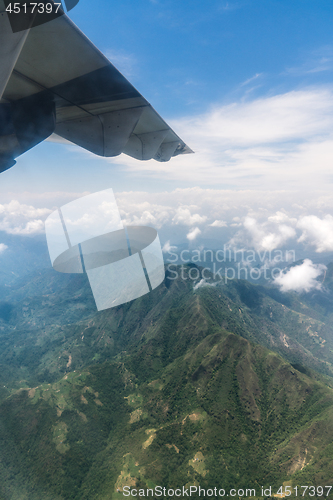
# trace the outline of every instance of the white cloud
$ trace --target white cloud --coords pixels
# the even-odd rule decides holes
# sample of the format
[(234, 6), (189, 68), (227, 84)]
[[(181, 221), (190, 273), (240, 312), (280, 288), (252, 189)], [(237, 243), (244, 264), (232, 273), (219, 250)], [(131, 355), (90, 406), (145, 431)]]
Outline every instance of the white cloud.
[(215, 287), (217, 283), (211, 283), (207, 282), (204, 278), (199, 281), (199, 282), (194, 285), (193, 289), (194, 291), (200, 288), (208, 286), (212, 286)]
[(210, 227), (227, 227), (228, 225), (225, 221), (221, 220), (215, 220), (211, 225), (210, 223)]
[(9, 234), (24, 235), (29, 235), (41, 233), (44, 231), (44, 221), (48, 215), (53, 211), (46, 208), (36, 208), (30, 205), (22, 204), (15, 200), (13, 200), (9, 203), (0, 205), (0, 231), (4, 231)]
[(192, 215), (190, 209), (186, 207), (180, 206), (182, 207), (177, 208), (175, 216), (173, 218), (173, 222), (176, 224), (182, 224), (190, 226), (196, 224), (202, 224), (207, 221), (207, 216), (201, 216), (197, 213)]
[(176, 247), (170, 244), (170, 240), (168, 240), (164, 245), (162, 249), (163, 253), (169, 253), (172, 248), (174, 248)]
[(238, 101), (225, 105), (217, 104), (204, 114), (176, 120), (169, 120), (171, 126), (194, 151), (196, 155), (180, 155), (168, 162), (157, 166), (155, 161), (139, 162), (124, 155), (106, 160), (141, 176), (145, 176), (193, 185), (231, 186), (235, 189), (287, 189), (324, 188), (332, 179), (333, 131), (333, 89), (329, 87), (314, 87), (303, 90), (297, 90), (247, 101)]
[[(134, 224), (142, 222), (142, 216), (146, 211), (155, 217), (154, 223), (157, 228), (167, 225), (174, 226), (194, 226), (201, 225), (212, 228), (211, 231), (218, 231), (219, 227), (224, 227), (232, 220), (240, 222), (242, 217), (248, 213), (251, 207), (262, 212), (267, 216), (276, 213), (282, 204), (290, 206), (295, 199), (294, 194), (287, 194), (283, 192), (260, 192), (223, 190), (195, 188), (176, 189), (170, 192), (149, 193), (145, 192), (132, 192), (114, 193), (123, 218), (128, 224)], [(325, 204), (332, 200), (328, 197)], [(194, 200), (197, 205), (192, 205)]]
[(315, 247), (317, 253), (332, 251), (333, 249), (333, 218), (331, 215), (327, 215), (322, 219), (313, 215), (305, 216), (300, 219), (296, 226), (302, 230), (302, 234), (298, 240), (298, 242), (305, 243)]
[(256, 73), (254, 76), (249, 78), (240, 84), (241, 88), (242, 86), (246, 86), (250, 83), (251, 83), (256, 80), (263, 75), (261, 74), (263, 73)]
[[(279, 224), (279, 217), (273, 216), (263, 223), (259, 223), (254, 217), (246, 216), (243, 221), (243, 228), (231, 239), (230, 244), (235, 245), (242, 243), (258, 251), (272, 251), (285, 245), (288, 240), (296, 236), (296, 232), (294, 228), (285, 224)], [(276, 224), (272, 224), (273, 221)]]
[(273, 215), (268, 217), (267, 221), (279, 224), (280, 223), (296, 223), (297, 221), (298, 220), (294, 218), (290, 218), (287, 214), (280, 211), (278, 211)]
[(308, 292), (315, 289), (320, 290), (323, 284), (316, 280), (321, 275), (322, 275), (327, 268), (321, 264), (315, 264), (309, 259), (305, 259), (302, 264), (291, 268), (284, 274), (282, 274), (274, 279), (273, 283), (279, 286), (282, 292), (294, 291), (299, 292)]
[[(333, 198), (329, 192), (307, 192), (232, 190), (206, 189), (196, 187), (176, 190), (169, 192), (122, 192), (115, 195), (124, 225), (150, 225), (159, 230), (164, 241), (170, 241), (170, 245), (179, 244), (188, 241), (187, 235), (192, 228), (200, 228), (202, 239), (207, 239), (219, 245), (229, 242), (231, 247), (242, 248), (249, 248), (261, 251), (269, 251), (288, 245), (289, 249), (296, 248), (297, 252), (310, 246), (319, 252), (327, 252), (333, 250), (333, 217), (327, 214), (333, 213)], [(34, 234), (43, 232), (43, 222), (53, 210), (44, 207), (47, 202), (46, 196), (36, 195), (35, 201), (41, 208), (33, 207), (34, 199), (33, 193), (25, 193), (25, 203), (14, 201), (0, 205), (0, 230), (13, 234)], [(47, 197), (56, 205), (60, 206), (79, 197), (81, 193), (48, 193)], [(303, 252), (298, 258), (307, 256)]]
[[(206, 189), (195, 187), (196, 188), (177, 189), (170, 192), (151, 193), (143, 192), (116, 193), (116, 198), (124, 220), (129, 224), (143, 223), (143, 215), (148, 212), (154, 216), (153, 226), (159, 229), (165, 228), (171, 231), (165, 235), (165, 240), (170, 240), (171, 244), (177, 244), (186, 240), (187, 226), (199, 227), (202, 232), (202, 237), (220, 241), (222, 245), (228, 242), (220, 238), (227, 238), (231, 247), (244, 248), (252, 248), (258, 251), (269, 251), (286, 246), (290, 249), (297, 248), (299, 252), (303, 243), (304, 251), (310, 242), (309, 228), (300, 240), (305, 228), (304, 222), (308, 216), (319, 223), (323, 219), (322, 239), (312, 238), (312, 245), (316, 241), (319, 249), (329, 251), (331, 247), (328, 240), (331, 234), (330, 226), (332, 218), (328, 214), (333, 212), (333, 198), (330, 193), (321, 192), (273, 191), (268, 192), (244, 190), (235, 191), (230, 190)], [(195, 199), (195, 205), (191, 204)]]
[(2, 243), (0, 245), (0, 254), (2, 254), (7, 248), (8, 250), (8, 246)]
[[(333, 95), (331, 90), (319, 89), (293, 91), (283, 94), (261, 98), (248, 102), (237, 102), (225, 106), (217, 107), (205, 115), (191, 119), (183, 120), (183, 125), (193, 133), (199, 133), (207, 139), (217, 138), (226, 146), (236, 145), (241, 146), (249, 146), (275, 143), (283, 141), (302, 140), (321, 134), (325, 131), (328, 124), (332, 124)], [(201, 123), (199, 128), (199, 119)]]
[(19, 235), (27, 235), (40, 234), (44, 232), (44, 221), (39, 219), (40, 220), (35, 220), (29, 221), (24, 224), (24, 222), (21, 226), (15, 227), (9, 230), (6, 231), (9, 233)]
[(201, 234), (201, 230), (197, 227), (193, 229), (186, 235), (186, 236), (189, 241), (193, 241)]

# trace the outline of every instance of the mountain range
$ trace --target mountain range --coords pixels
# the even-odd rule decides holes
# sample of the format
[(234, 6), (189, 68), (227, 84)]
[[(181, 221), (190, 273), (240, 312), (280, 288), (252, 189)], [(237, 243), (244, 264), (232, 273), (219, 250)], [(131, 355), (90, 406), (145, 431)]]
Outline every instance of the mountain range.
[(333, 353), (332, 300), (333, 265), (329, 265), (325, 276), (324, 291), (307, 294), (283, 293), (271, 286), (257, 285), (241, 280), (195, 284), (189, 274), (194, 264), (184, 266), (183, 278), (174, 279), (167, 269), (165, 282), (150, 294), (118, 307), (97, 313), (86, 277), (60, 274), (39, 264), (35, 263), (8, 282), (2, 281), (0, 309), (0, 498), (6, 500), (102, 500), (122, 498), (129, 487), (137, 489), (191, 487), (230, 489), (252, 489), (251, 498), (275, 497), (279, 493), (304, 485), (319, 487), (311, 497), (320, 498), (320, 486), (333, 485)]

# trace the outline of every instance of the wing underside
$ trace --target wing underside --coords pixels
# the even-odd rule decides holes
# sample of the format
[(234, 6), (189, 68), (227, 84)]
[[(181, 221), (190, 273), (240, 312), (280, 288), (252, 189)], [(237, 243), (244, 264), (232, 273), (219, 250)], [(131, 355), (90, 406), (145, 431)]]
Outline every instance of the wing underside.
[[(141, 160), (153, 159), (160, 161), (167, 161), (173, 156), (192, 152), (173, 130), (166, 123), (146, 100), (71, 21), (65, 14), (60, 17), (31, 29), (21, 35), (21, 46), (17, 49), (16, 61), (2, 95), (1, 103), (24, 102), (29, 99), (44, 100), (51, 99), (55, 107), (55, 124), (54, 133), (98, 155), (105, 156), (115, 156), (123, 152), (128, 155)], [(0, 0), (0, 22), (7, 29), (6, 40), (18, 35), (9, 32), (3, 0)]]

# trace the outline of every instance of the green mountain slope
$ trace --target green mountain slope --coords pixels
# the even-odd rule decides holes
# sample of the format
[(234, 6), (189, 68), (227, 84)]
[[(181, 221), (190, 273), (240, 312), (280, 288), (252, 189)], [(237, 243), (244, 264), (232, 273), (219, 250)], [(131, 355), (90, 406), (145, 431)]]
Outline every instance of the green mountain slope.
[(332, 480), (333, 453), (331, 439), (333, 428), (333, 393), (331, 389), (294, 369), (280, 357), (233, 334), (222, 330), (210, 335), (160, 371), (159, 378), (140, 383), (138, 375), (126, 369), (131, 362), (130, 355), (117, 362), (109, 362), (67, 375), (57, 383), (20, 391), (3, 402), (0, 408), (2, 459), (0, 473), (4, 498), (21, 498), (9, 495), (10, 487), (17, 493), (17, 484), (25, 484), (26, 498), (103, 499), (124, 498), (117, 490), (127, 486), (151, 487), (155, 485), (170, 486), (199, 484), (203, 487), (244, 488), (270, 484), (276, 488), (285, 481), (292, 480), (294, 484), (330, 484)]
[[(69, 280), (65, 287), (68, 301), (65, 315), (55, 293), (44, 294), (48, 313), (48, 301), (53, 302), (56, 312), (53, 318), (43, 319), (43, 308), (38, 307), (38, 288), (23, 299), (29, 308), (32, 302), (37, 305), (28, 320), (21, 313), (21, 298), (12, 303), (17, 329), (12, 318), (3, 322), (2, 343), (6, 337), (6, 327), (11, 328), (12, 342), (19, 331), (27, 353), (33, 351), (28, 363), (23, 355), (18, 362), (16, 353), (7, 363), (12, 369), (8, 387), (3, 390), (0, 408), (0, 498), (6, 500), (111, 499), (124, 498), (120, 491), (126, 486), (140, 487), (198, 485), (202, 487), (255, 488), (259, 498), (261, 486), (273, 485), (276, 490), (283, 483), (325, 485), (333, 482), (333, 395), (330, 377), (318, 374), (308, 367), (319, 368), (322, 373), (330, 373), (333, 361), (329, 346), (331, 329), (320, 319), (315, 319), (316, 312), (293, 296), (275, 296), (272, 290), (237, 281), (225, 285), (207, 286), (193, 290), (193, 281), (180, 279), (166, 282), (151, 294), (117, 308), (94, 314), (83, 282)], [(71, 323), (79, 309), (86, 318)], [(295, 302), (305, 313), (297, 312)], [(25, 371), (25, 381), (18, 378)]]
[[(8, 389), (23, 387), (23, 379), (29, 387), (42, 382), (54, 382), (67, 372), (107, 360), (125, 350), (148, 342), (152, 356), (147, 362), (157, 367), (179, 355), (215, 328), (223, 328), (277, 352), (299, 368), (306, 366), (326, 375), (333, 374), (333, 330), (329, 316), (325, 317), (295, 294), (281, 294), (275, 289), (254, 285), (241, 280), (193, 289), (193, 281), (186, 279), (168, 280), (152, 293), (135, 301), (97, 314), (91, 291), (84, 276), (68, 276), (50, 271), (46, 273), (37, 273), (12, 285), (6, 301), (2, 302), (3, 312), (0, 324), (0, 394), (8, 395)], [(170, 339), (163, 345), (164, 353), (160, 356), (160, 343), (163, 338)], [(193, 314), (190, 325), (187, 316), (190, 306), (197, 315)], [(203, 312), (198, 313), (197, 302), (199, 300)]]

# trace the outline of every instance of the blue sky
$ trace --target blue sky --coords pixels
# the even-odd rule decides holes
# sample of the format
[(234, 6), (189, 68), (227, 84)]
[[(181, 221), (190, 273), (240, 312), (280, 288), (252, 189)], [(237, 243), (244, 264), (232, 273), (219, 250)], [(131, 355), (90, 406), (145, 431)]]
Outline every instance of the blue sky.
[[(217, 102), (224, 103), (242, 95), (241, 85), (258, 74), (262, 76), (257, 83), (260, 87), (254, 94), (260, 95), (268, 91), (285, 91), (300, 85), (329, 82), (332, 75), (329, 61), (324, 65), (323, 60), (332, 58), (332, 4), (328, 1), (293, 0), (292, 2), (263, 0), (233, 1), (200, 0), (196, 1), (130, 0), (118, 2), (95, 0), (93, 9), (87, 8), (88, 0), (80, 0), (80, 4), (71, 13), (71, 17), (101, 50), (129, 58), (133, 63), (127, 75), (145, 96), (163, 113), (173, 117), (206, 111), (207, 107)], [(319, 75), (310, 70), (330, 68)]]
[(214, 0), (121, 0), (81, 0), (69, 14), (74, 22), (135, 86), (194, 151), (195, 155), (180, 156), (163, 165), (153, 161), (141, 162), (124, 155), (109, 159), (97, 157), (75, 146), (45, 142), (19, 158), (16, 166), (1, 175), (0, 230), (28, 235), (42, 230), (44, 219), (51, 209), (86, 193), (113, 187), (125, 221), (155, 226), (162, 235), (162, 243), (179, 242), (200, 245), (218, 241), (260, 250), (272, 250), (284, 246), (302, 248), (302, 255), (330, 256), (333, 249), (332, 185), (333, 179), (333, 7), (332, 1)]
[[(272, 134), (265, 146), (275, 144), (274, 151), (268, 152), (269, 161), (288, 159), (288, 171), (293, 167), (287, 153), (300, 154), (299, 148), (293, 149), (291, 144), (312, 143), (313, 137), (325, 135), (331, 122), (326, 115), (331, 106), (333, 59), (332, 24), (333, 8), (331, 1), (295, 0), (291, 2), (266, 0), (247, 1), (125, 0), (118, 2), (107, 0), (80, 0), (79, 4), (70, 12), (70, 16), (79, 27), (112, 61), (198, 154), (197, 158), (189, 157), (182, 162), (177, 159), (167, 172), (154, 162), (144, 165), (127, 157), (112, 159), (100, 159), (63, 145), (44, 143), (20, 158), (16, 167), (2, 176), (2, 192), (66, 190), (73, 191), (97, 190), (107, 182), (116, 190), (145, 189), (150, 191), (171, 190), (178, 187), (201, 186), (237, 189), (267, 189), (276, 184), (275, 174), (271, 177), (263, 175), (259, 163), (252, 170), (253, 150), (244, 155), (244, 142), (240, 136), (236, 145), (229, 141), (228, 128), (240, 118), (245, 129), (252, 130), (261, 119), (265, 128), (273, 127), (276, 113), (268, 124), (261, 118), (265, 108), (271, 111), (273, 97), (281, 96), (280, 128), (288, 128), (289, 118), (287, 110), (294, 91), (298, 105), (295, 110), (293, 126), (300, 127), (299, 136), (292, 130), (290, 137)], [(212, 116), (218, 109), (221, 116), (228, 115), (229, 121), (217, 120), (215, 129), (220, 131), (220, 147), (210, 141)], [(317, 189), (332, 182), (326, 167), (325, 174), (316, 184)], [(304, 121), (317, 120), (323, 124), (323, 130), (317, 126), (303, 130)], [(245, 162), (250, 166), (242, 176), (237, 174), (237, 168)], [(204, 167), (207, 158), (207, 175), (191, 175)], [(261, 145), (259, 129), (252, 143)], [(225, 154), (231, 144), (234, 149), (232, 155)], [(297, 176), (290, 181), (293, 189), (297, 183)], [(233, 117), (231, 106), (239, 110)], [(321, 146), (319, 154), (328, 156)], [(257, 114), (256, 103), (262, 108)], [(247, 150), (249, 138), (244, 138)], [(99, 174), (91, 177), (91, 170)], [(329, 106), (325, 112), (325, 100)], [(267, 100), (260, 105), (259, 99)], [(315, 155), (312, 147), (310, 155)]]

